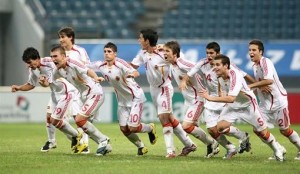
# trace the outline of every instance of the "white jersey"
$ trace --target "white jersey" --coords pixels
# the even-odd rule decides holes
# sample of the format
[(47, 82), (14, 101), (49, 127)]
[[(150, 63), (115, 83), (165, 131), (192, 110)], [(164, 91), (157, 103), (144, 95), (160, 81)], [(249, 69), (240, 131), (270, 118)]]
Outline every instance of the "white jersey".
[(74, 95), (77, 91), (76, 88), (72, 85), (65, 79), (60, 77), (60, 76), (55, 65), (50, 57), (45, 57), (47, 58), (41, 58), (40, 60), (41, 66), (35, 70), (29, 69), (29, 76), (28, 83), (34, 86), (38, 85), (39, 78), (41, 75), (46, 76), (47, 80), (48, 80), (51, 91), (51, 97), (53, 102), (57, 103), (61, 98), (62, 97), (67, 97), (65, 96), (72, 92)]
[(118, 105), (121, 106), (131, 107), (133, 102), (133, 101), (142, 103), (146, 101), (146, 98), (142, 89), (136, 82), (133, 78), (128, 78), (126, 77), (127, 75), (132, 73), (137, 70), (132, 67), (125, 61), (123, 59), (117, 58), (112, 66), (108, 66), (107, 62), (96, 61), (98, 62), (93, 62), (87, 66), (97, 72), (101, 72), (103, 76), (110, 84), (114, 89), (115, 91), (116, 96), (118, 100)]
[[(214, 96), (218, 96), (219, 95), (218, 90), (218, 80), (217, 76), (213, 70), (213, 69), (207, 58), (204, 58), (199, 61), (196, 64), (188, 73), (187, 71), (187, 75), (191, 78), (198, 72), (200, 74), (202, 81), (202, 82), (208, 91), (210, 95)], [(210, 110), (216, 111), (218, 110), (222, 110), (222, 109), (225, 104), (226, 103), (215, 102), (209, 101), (205, 101), (205, 103), (204, 107)]]
[[(195, 75), (190, 78), (191, 86), (188, 86), (187, 89), (182, 91), (182, 94), (185, 100), (186, 104), (190, 105), (195, 103), (200, 100), (201, 101), (203, 101), (203, 97), (202, 99), (198, 94), (198, 91), (203, 89), (205, 88), (202, 84), (200, 75), (196, 73)], [(187, 60), (182, 58), (178, 58), (176, 62), (176, 63), (171, 65), (171, 72), (174, 78), (178, 85), (180, 84), (183, 76), (194, 66), (193, 62)]]
[(71, 58), (77, 61), (79, 61), (85, 65), (90, 63), (90, 60), (88, 55), (85, 49), (84, 48), (77, 45), (73, 45), (70, 51), (66, 51), (66, 56), (69, 58)]
[(86, 97), (92, 94), (98, 94), (102, 95), (103, 93), (103, 91), (101, 85), (93, 80), (92, 78), (87, 75), (88, 68), (86, 66), (79, 62), (70, 58), (68, 58), (66, 68), (60, 68), (59, 71), (60, 75), (64, 77), (66, 79), (78, 89), (82, 97)]
[(273, 64), (270, 59), (263, 57), (262, 57), (258, 65), (254, 64), (253, 67), (254, 75), (256, 80), (259, 81), (265, 79), (269, 79), (273, 80), (273, 82), (269, 87), (271, 88), (271, 92), (269, 93), (262, 92), (258, 87), (257, 91), (257, 94), (260, 102), (259, 105), (262, 109), (262, 110), (266, 112), (270, 112), (287, 107), (288, 103), (287, 98), (287, 92), (280, 81), (276, 70)]
[(256, 102), (255, 100), (256, 98), (253, 92), (254, 91), (251, 91), (246, 82), (241, 71), (235, 68), (228, 69), (229, 73), (228, 74), (229, 78), (225, 80), (221, 77), (218, 78), (221, 87), (227, 95), (233, 96), (237, 97), (233, 103), (227, 103), (228, 107), (235, 109), (244, 108), (248, 107), (248, 106), (254, 102)]
[(146, 51), (140, 51), (138, 55), (131, 62), (133, 65), (140, 66), (143, 64), (145, 64), (146, 73), (147, 79), (151, 87), (164, 87), (170, 85), (171, 85), (170, 71), (170, 67), (169, 63), (165, 60), (163, 55), (162, 54), (157, 52), (149, 53)]

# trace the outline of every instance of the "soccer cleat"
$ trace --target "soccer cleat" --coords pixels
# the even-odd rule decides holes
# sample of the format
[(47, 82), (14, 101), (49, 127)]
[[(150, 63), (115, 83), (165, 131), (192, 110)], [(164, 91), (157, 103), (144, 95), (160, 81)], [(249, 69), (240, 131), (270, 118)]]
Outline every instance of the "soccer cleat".
[(107, 139), (105, 140), (100, 143), (99, 143), (97, 151), (96, 150), (96, 155), (99, 156), (103, 156), (111, 152), (112, 150), (112, 148), (110, 144), (109, 145), (109, 141), (111, 140)]
[(41, 152), (47, 152), (51, 149), (53, 149), (57, 147), (57, 146), (56, 142), (53, 142), (47, 141), (43, 147), (41, 148)]
[(86, 144), (80, 144), (75, 148), (74, 153), (75, 154), (82, 154), (80, 153), (86, 154), (88, 153), (83, 153), (83, 151), (86, 149), (88, 149), (88, 145)]
[(299, 151), (294, 159), (296, 160), (300, 160), (300, 151)]
[(78, 132), (78, 135), (76, 137), (72, 137), (71, 144), (71, 149), (75, 154), (75, 151), (78, 145), (79, 146), (80, 145), (80, 141), (82, 137), (83, 136), (81, 132)]
[(237, 154), (237, 150), (234, 148), (229, 148), (231, 149), (227, 149), (227, 152), (223, 158), (224, 159), (230, 159), (235, 155)]
[(246, 131), (246, 138), (240, 142), (239, 149), (239, 153), (243, 153), (244, 151), (249, 152), (251, 149), (250, 137)]
[[(282, 146), (280, 145), (283, 155), (283, 159), (286, 154), (286, 149)], [(268, 158), (268, 160), (276, 160), (276, 158), (275, 153), (274, 155)]]
[(210, 158), (219, 153), (220, 149), (219, 151), (219, 143), (217, 141), (213, 140), (213, 143), (207, 146), (207, 155), (204, 157), (209, 158)]
[(171, 159), (169, 158), (175, 158), (176, 156), (175, 152), (174, 151), (169, 153), (164, 157)]
[(191, 144), (193, 145), (189, 147), (185, 147), (181, 150), (183, 151), (178, 155), (181, 156), (186, 156), (191, 152), (192, 152), (196, 151), (197, 147), (195, 144)]
[(90, 152), (90, 150), (87, 144), (86, 143), (86, 147), (82, 150), (81, 154), (89, 154)]
[(158, 138), (158, 136), (156, 132), (156, 127), (154, 123), (150, 123), (151, 128), (152, 126), (152, 131), (148, 133), (150, 143), (153, 145), (155, 144)]
[(147, 147), (141, 147), (139, 148), (138, 149), (137, 156), (141, 156), (147, 153), (148, 151)]

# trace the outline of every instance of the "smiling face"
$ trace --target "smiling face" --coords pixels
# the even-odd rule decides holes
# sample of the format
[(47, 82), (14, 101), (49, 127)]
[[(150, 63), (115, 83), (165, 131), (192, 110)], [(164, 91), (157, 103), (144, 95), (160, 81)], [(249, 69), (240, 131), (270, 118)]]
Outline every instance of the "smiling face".
[(51, 52), (50, 55), (52, 59), (52, 60), (58, 69), (66, 67), (66, 65), (67, 59), (65, 54), (62, 54), (59, 50), (55, 50)]
[(252, 62), (257, 63), (259, 62), (262, 57), (262, 50), (259, 50), (259, 49), (258, 45), (252, 44), (249, 45), (248, 53)]
[(73, 45), (72, 41), (72, 37), (69, 37), (65, 34), (60, 34), (59, 37), (60, 45), (66, 49), (66, 50), (70, 50), (71, 49)]
[(216, 73), (218, 77), (223, 76), (225, 76), (228, 69), (228, 65), (227, 64), (225, 65), (223, 64), (221, 59), (217, 59), (219, 60), (213, 60), (212, 63), (214, 72)]

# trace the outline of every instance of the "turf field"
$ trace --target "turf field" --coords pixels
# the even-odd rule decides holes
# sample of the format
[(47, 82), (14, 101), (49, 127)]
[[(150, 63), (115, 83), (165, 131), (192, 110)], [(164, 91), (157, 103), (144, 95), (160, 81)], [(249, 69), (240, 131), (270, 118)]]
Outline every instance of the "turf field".
[[(26, 124), (0, 124), (0, 173), (24, 173), (28, 174), (41, 173), (45, 174), (49, 173), (53, 174), (60, 173), (110, 173), (114, 174), (121, 173), (127, 174), (128, 173), (157, 174), (162, 173), (166, 174), (171, 173), (202, 173), (206, 174), (211, 173), (220, 173), (224, 174), (229, 173), (233, 174), (238, 173), (275, 174), (289, 173), (287, 174), (300, 173), (300, 161), (293, 160), (297, 150), (287, 139), (280, 135), (277, 129), (271, 129), (272, 133), (276, 136), (280, 143), (285, 146), (287, 150), (286, 161), (281, 163), (276, 161), (269, 161), (268, 158), (272, 153), (271, 149), (260, 141), (251, 131), (251, 127), (243, 125), (237, 125), (241, 129), (250, 132), (250, 140), (252, 144), (252, 152), (236, 156), (230, 160), (223, 160), (222, 157), (226, 152), (222, 147), (220, 153), (215, 157), (208, 160), (203, 157), (206, 153), (206, 147), (199, 141), (193, 138), (194, 142), (198, 145), (198, 150), (187, 157), (177, 157), (173, 159), (164, 159), (166, 154), (165, 149), (161, 126), (157, 123), (157, 128), (159, 137), (158, 141), (154, 146), (149, 143), (147, 134), (140, 134), (141, 138), (149, 149), (148, 155), (140, 157), (136, 157), (137, 148), (126, 139), (121, 133), (117, 124), (96, 124), (100, 129), (111, 138), (111, 143), (114, 151), (106, 156), (99, 157), (94, 154), (97, 147), (95, 143), (90, 140), (91, 153), (87, 155), (79, 155), (71, 154), (70, 149), (70, 142), (65, 138), (61, 132), (57, 131), (58, 148), (45, 153), (40, 152), (40, 149), (46, 140), (46, 133), (44, 123), (34, 124), (30, 123)], [(182, 144), (175, 137), (175, 142), (178, 154), (182, 148)], [(292, 127), (300, 133), (300, 125)], [(236, 145), (238, 141), (231, 139)]]

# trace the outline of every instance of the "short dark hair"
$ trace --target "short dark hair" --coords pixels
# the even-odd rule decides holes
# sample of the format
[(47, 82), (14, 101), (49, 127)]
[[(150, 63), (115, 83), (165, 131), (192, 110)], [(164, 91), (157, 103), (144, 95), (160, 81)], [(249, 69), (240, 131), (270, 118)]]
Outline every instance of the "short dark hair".
[(57, 51), (58, 50), (61, 54), (66, 55), (65, 49), (60, 45), (55, 45), (51, 48), (51, 52)]
[(109, 42), (103, 47), (106, 48), (110, 48), (115, 52), (117, 52), (117, 47), (114, 43), (110, 42)]
[(257, 45), (259, 50), (262, 51), (262, 56), (264, 53), (264, 47), (263, 42), (257, 39), (255, 39), (251, 41), (250, 40), (249, 45)]
[(29, 47), (25, 49), (22, 56), (22, 60), (25, 62), (27, 62), (32, 59), (33, 60), (40, 59), (40, 56), (38, 50), (32, 47)]
[(178, 42), (176, 41), (170, 41), (165, 44), (163, 45), (171, 49), (174, 55), (175, 53), (177, 56), (178, 59), (180, 56), (180, 46)]
[(220, 54), (216, 56), (214, 60), (221, 60), (221, 63), (224, 65), (228, 64), (226, 65), (228, 65), (228, 69), (230, 69), (230, 61), (229, 57), (225, 56), (227, 55)]
[(148, 40), (151, 47), (152, 45), (152, 47), (156, 46), (158, 39), (158, 33), (155, 31), (151, 29), (144, 29), (139, 32), (143, 35), (144, 40)]
[(220, 45), (216, 42), (211, 42), (207, 44), (206, 49), (213, 49), (216, 53), (220, 53)]
[(73, 45), (74, 43), (75, 45), (75, 32), (73, 28), (71, 27), (65, 27), (61, 28), (58, 32), (58, 36), (61, 35), (65, 35), (69, 38), (73, 37), (72, 38), (71, 40)]

